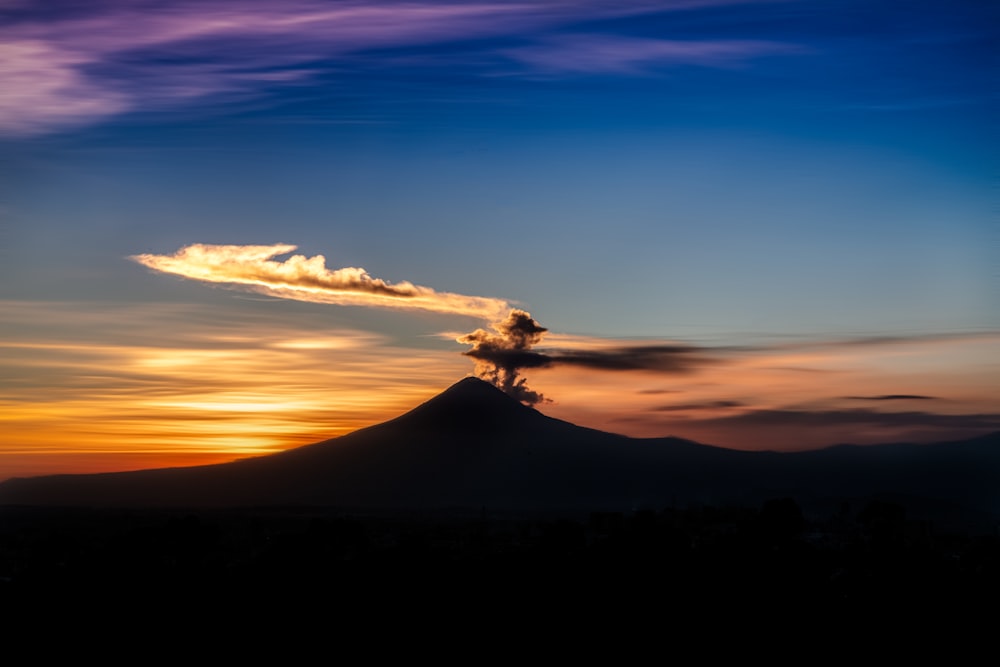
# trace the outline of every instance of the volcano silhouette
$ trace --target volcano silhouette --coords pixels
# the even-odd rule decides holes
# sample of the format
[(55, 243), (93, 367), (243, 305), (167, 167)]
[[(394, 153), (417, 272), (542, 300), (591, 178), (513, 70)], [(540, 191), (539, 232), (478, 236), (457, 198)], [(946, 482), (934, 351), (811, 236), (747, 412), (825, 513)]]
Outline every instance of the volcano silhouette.
[(399, 417), (340, 437), (276, 454), (216, 465), (113, 473), (12, 479), (0, 485), (0, 504), (108, 507), (223, 507), (318, 506), (368, 510), (605, 510), (623, 511), (682, 503), (757, 503), (768, 497), (793, 496), (806, 501), (891, 494), (999, 514), (1000, 433), (968, 441), (923, 445), (842, 446), (800, 453), (751, 452), (723, 449), (676, 438), (636, 439), (586, 428), (545, 416), (478, 378), (465, 378), (430, 400)]

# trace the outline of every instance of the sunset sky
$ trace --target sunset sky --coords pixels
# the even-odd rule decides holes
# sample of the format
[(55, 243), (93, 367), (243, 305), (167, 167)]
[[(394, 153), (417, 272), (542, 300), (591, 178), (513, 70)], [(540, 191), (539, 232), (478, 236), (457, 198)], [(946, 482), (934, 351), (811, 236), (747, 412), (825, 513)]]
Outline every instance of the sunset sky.
[(0, 1), (0, 477), (200, 464), (263, 454), (340, 435), (396, 416), (478, 369), (467, 353), (501, 334), (490, 325), (521, 308), (546, 329), (516, 353), (531, 353), (517, 378), (543, 397), (539, 411), (574, 423), (637, 436), (676, 435), (731, 448), (793, 450), (845, 442), (934, 441), (1000, 430), (1000, 106), (997, 86), (1000, 3), (978, 1), (731, 0), (450, 2), (287, 1), (286, 2)]

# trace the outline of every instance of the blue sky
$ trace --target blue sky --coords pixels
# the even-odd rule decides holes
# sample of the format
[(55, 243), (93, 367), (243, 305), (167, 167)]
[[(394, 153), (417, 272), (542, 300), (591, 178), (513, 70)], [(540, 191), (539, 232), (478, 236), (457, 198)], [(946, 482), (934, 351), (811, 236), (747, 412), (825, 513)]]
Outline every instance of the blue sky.
[[(127, 258), (144, 253), (167, 255), (191, 244), (248, 245), (294, 244), (306, 256), (323, 254), (328, 267), (360, 267), (389, 282), (409, 281), (444, 292), (493, 297), (528, 310), (553, 333), (583, 341), (682, 341), (691, 345), (754, 349), (875, 339), (976, 341), (975, 350), (951, 348), (945, 357), (969, 365), (966, 384), (927, 370), (938, 351), (913, 358), (891, 395), (949, 395), (947, 407), (920, 406), (912, 413), (986, 414), (998, 388), (978, 374), (996, 371), (996, 335), (1000, 328), (997, 211), (997, 4), (988, 2), (593, 2), (513, 3), (393, 2), (0, 3), (1, 298), (7, 302), (8, 404), (40, 406), (41, 397), (79, 385), (78, 367), (27, 348), (29, 338), (71, 346), (75, 337), (101, 337), (77, 319), (109, 308), (102, 349), (122, 344), (129, 308), (180, 308), (154, 332), (133, 327), (131, 344), (191, 349), (183, 333), (212, 320), (267, 322), (372, 335), (401, 359), (410, 351), (439, 360), (397, 372), (373, 362), (366, 392), (382, 386), (386, 403), (370, 408), (372, 420), (473, 370), (460, 345), (440, 334), (467, 331), (484, 323), (466, 317), (353, 306), (303, 305), (150, 272)], [(555, 402), (546, 409), (569, 419), (615, 404), (597, 425), (610, 427), (623, 403), (544, 369), (532, 380)], [(595, 374), (592, 382), (618, 397), (625, 387), (677, 386), (678, 377)], [(704, 395), (701, 405), (754, 412), (753, 400)], [(832, 407), (776, 398), (756, 408), (834, 411)], [(656, 421), (640, 432), (686, 432), (678, 422)], [(885, 355), (874, 352), (850, 368), (861, 376)], [(123, 380), (110, 372), (96, 383), (114, 395)], [(837, 398), (802, 389), (815, 402)], [(360, 387), (342, 379), (345, 394)]]

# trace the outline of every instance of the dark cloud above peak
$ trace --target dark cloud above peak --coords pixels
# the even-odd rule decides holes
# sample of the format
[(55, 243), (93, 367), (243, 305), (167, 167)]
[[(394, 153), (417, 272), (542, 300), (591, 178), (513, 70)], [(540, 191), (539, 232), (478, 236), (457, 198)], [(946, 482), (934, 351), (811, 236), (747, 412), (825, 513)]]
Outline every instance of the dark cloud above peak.
[(600, 371), (649, 371), (667, 374), (688, 374), (716, 361), (705, 349), (697, 346), (679, 343), (632, 345), (623, 344), (552, 348), (540, 349), (533, 347), (541, 342), (547, 330), (523, 310), (512, 309), (506, 318), (491, 325), (491, 330), (481, 328), (456, 338), (457, 342), (472, 346), (464, 354), (476, 360), (478, 376), (490, 381), (503, 390), (530, 404), (534, 404), (545, 400), (540, 394), (527, 393), (523, 378), (519, 378), (520, 370), (533, 368), (574, 367)]
[(679, 344), (663, 344), (661, 345), (620, 346), (583, 350), (547, 350), (542, 353), (553, 364), (583, 367), (596, 370), (618, 371), (633, 370), (646, 370), (677, 374), (693, 372), (700, 367), (713, 361), (701, 348)]

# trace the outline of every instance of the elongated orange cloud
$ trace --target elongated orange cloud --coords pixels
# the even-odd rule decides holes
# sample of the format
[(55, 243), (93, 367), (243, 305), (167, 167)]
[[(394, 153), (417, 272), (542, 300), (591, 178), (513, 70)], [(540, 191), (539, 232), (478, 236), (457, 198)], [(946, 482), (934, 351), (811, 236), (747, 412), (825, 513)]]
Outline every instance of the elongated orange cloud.
[(490, 320), (499, 319), (511, 307), (502, 299), (441, 292), (405, 281), (392, 283), (371, 276), (362, 268), (327, 269), (324, 255), (309, 257), (294, 255), (283, 261), (277, 261), (275, 257), (293, 252), (298, 246), (285, 244), (254, 246), (193, 244), (182, 248), (172, 255), (141, 254), (130, 257), (135, 261), (155, 270), (201, 281), (245, 286), (252, 291), (276, 297), (316, 303), (427, 310), (436, 312), (465, 315)]

